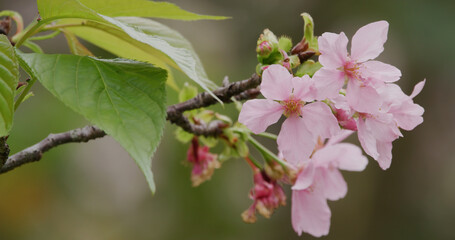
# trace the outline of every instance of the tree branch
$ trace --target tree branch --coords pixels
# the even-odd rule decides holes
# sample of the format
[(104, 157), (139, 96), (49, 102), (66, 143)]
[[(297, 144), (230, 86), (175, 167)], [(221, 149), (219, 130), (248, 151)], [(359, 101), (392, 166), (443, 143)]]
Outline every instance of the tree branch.
[[(9, 152), (9, 148), (6, 142), (6, 137), (0, 138), (0, 174), (4, 173), (24, 164), (40, 160), (43, 154), (49, 150), (60, 145), (73, 142), (86, 142), (93, 139), (104, 137), (107, 133), (95, 126), (87, 126), (85, 127), (57, 134), (51, 134), (40, 142), (13, 155), (8, 158)], [(213, 136), (217, 136), (222, 132), (222, 128), (226, 127), (226, 124), (220, 121), (213, 121), (206, 125), (201, 124), (199, 125), (193, 124), (182, 114), (186, 111), (210, 106), (219, 102), (205, 91), (197, 95), (196, 97), (184, 102), (169, 106), (167, 109), (167, 120), (181, 127), (185, 130), (196, 135)], [(255, 74), (248, 79), (228, 84), (225, 79), (224, 86), (212, 92), (223, 102), (226, 103), (232, 102), (232, 96), (238, 101), (248, 99), (255, 98), (259, 93), (258, 87), (261, 81), (260, 77)]]
[(6, 162), (0, 170), (0, 174), (11, 170), (26, 163), (37, 161), (41, 159), (43, 153), (55, 147), (66, 143), (75, 142), (86, 142), (90, 140), (102, 137), (106, 135), (104, 131), (94, 126), (87, 126), (82, 128), (76, 129), (66, 132), (55, 134), (51, 134), (40, 142), (17, 153), (8, 158)]

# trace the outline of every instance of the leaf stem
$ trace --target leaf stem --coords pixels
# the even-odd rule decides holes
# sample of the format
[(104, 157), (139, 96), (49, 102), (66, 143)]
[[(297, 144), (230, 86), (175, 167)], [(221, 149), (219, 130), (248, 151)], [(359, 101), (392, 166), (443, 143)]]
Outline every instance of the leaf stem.
[(36, 20), (26, 28), (26, 29), (16, 36), (16, 35), (12, 38), (13, 42), (16, 42), (15, 47), (19, 47), (20, 46), (29, 38), (40, 31), (41, 27), (42, 28), (48, 23), (58, 19), (68, 18), (70, 17), (64, 17), (58, 16), (60, 17), (53, 17), (45, 19), (37, 20)]
[(53, 32), (52, 33), (40, 36), (32, 37), (29, 38), (29, 41), (33, 41), (44, 40), (53, 38), (59, 34), (61, 33), (59, 32), (61, 31), (57, 30)]
[(265, 132), (257, 134), (255, 134), (255, 135), (267, 138), (274, 140), (277, 140), (277, 135)]
[(65, 24), (55, 25), (47, 26), (43, 27), (43, 31), (53, 30), (57, 30), (61, 28), (71, 27), (75, 27), (84, 26), (86, 23), (86, 21), (82, 21), (78, 23)]
[(256, 140), (250, 136), (248, 138), (249, 142), (261, 152), (264, 156), (265, 159), (270, 158), (275, 161), (279, 163), (283, 168), (287, 169), (288, 165), (287, 163), (280, 159), (278, 157), (265, 147)]

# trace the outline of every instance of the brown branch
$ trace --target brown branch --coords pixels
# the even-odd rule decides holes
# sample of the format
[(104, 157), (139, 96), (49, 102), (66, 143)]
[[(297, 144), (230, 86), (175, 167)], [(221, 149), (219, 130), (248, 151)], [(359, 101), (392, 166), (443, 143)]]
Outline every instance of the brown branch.
[[(51, 134), (40, 142), (13, 155), (8, 158), (9, 149), (6, 143), (6, 137), (0, 139), (0, 174), (11, 170), (26, 163), (38, 161), (42, 158), (43, 153), (53, 148), (63, 144), (74, 142), (86, 142), (93, 139), (104, 137), (107, 133), (95, 126), (87, 126), (85, 127), (57, 134)], [(209, 106), (217, 103), (218, 101), (205, 91), (194, 98), (184, 102), (169, 106), (167, 109), (167, 120), (181, 127), (186, 131), (190, 132), (196, 135), (213, 136), (219, 135), (226, 124), (220, 121), (213, 121), (206, 125), (202, 124), (198, 125), (193, 124), (182, 114), (186, 111)], [(261, 80), (255, 73), (251, 78), (241, 81), (228, 84), (224, 80), (224, 86), (212, 92), (222, 101), (228, 103), (232, 101), (231, 98), (233, 97), (238, 100), (242, 100), (254, 98), (259, 94), (259, 89), (257, 88)]]
[(0, 137), (0, 167), (2, 167), (4, 165), (8, 158), (10, 151), (8, 144), (6, 143), (7, 139), (7, 137)]
[[(211, 136), (217, 136), (222, 133), (222, 128), (226, 126), (226, 124), (220, 121), (213, 121), (207, 125), (199, 125), (193, 124), (182, 114), (186, 111), (209, 106), (217, 103), (218, 101), (213, 96), (206, 92), (204, 92), (199, 94), (195, 97), (187, 101), (170, 106), (167, 109), (167, 118), (170, 122), (179, 126), (186, 131), (196, 135)], [(260, 93), (258, 87), (262, 79), (256, 74), (254, 74), (248, 79), (229, 84), (226, 77), (223, 81), (224, 86), (214, 91), (213, 94), (219, 98), (222, 102), (227, 103), (232, 102), (232, 97), (239, 100), (254, 98)]]
[(94, 126), (87, 126), (82, 128), (76, 129), (66, 132), (55, 134), (51, 134), (40, 142), (17, 153), (8, 158), (6, 162), (0, 170), (0, 174), (11, 170), (26, 163), (37, 161), (41, 159), (43, 153), (55, 147), (66, 143), (75, 142), (86, 142), (90, 140), (102, 137), (106, 135), (104, 131)]

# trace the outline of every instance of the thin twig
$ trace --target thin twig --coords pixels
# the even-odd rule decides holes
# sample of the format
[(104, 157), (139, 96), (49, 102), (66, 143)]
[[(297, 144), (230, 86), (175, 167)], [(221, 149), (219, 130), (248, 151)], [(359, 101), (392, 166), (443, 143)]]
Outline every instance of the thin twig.
[(11, 170), (26, 163), (37, 161), (41, 159), (43, 153), (57, 146), (68, 143), (73, 142), (86, 142), (90, 140), (102, 137), (106, 135), (104, 131), (94, 126), (88, 126), (81, 128), (72, 130), (67, 132), (55, 134), (51, 134), (40, 142), (17, 153), (8, 158), (6, 162), (0, 170), (0, 174)]

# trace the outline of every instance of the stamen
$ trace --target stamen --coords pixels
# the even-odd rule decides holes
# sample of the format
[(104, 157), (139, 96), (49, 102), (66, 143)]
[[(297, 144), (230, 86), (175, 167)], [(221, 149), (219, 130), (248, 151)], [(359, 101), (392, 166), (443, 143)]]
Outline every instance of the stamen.
[(302, 112), (301, 111), (301, 110), (305, 103), (299, 99), (294, 98), (294, 97), (292, 94), (289, 99), (285, 100), (282, 102), (284, 113), (285, 116), (288, 117), (292, 115), (295, 115), (300, 116)]

